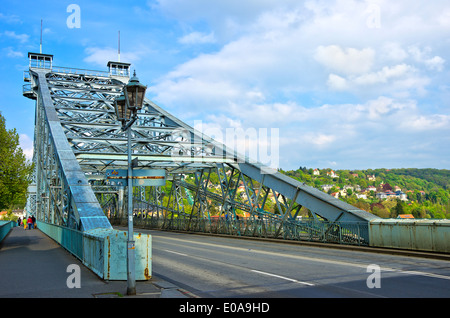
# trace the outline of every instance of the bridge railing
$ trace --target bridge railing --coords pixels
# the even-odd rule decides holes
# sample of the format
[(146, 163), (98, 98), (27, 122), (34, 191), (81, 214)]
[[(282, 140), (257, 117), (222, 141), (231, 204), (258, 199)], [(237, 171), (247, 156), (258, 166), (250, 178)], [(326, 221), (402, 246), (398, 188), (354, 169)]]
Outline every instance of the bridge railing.
[[(150, 217), (146, 218), (134, 217), (134, 225), (139, 228), (157, 229), (206, 233), (267, 238), (277, 238), (287, 240), (310, 241), (367, 246), (369, 242), (368, 224), (363, 222), (339, 222), (313, 221), (289, 221), (282, 223), (278, 220), (274, 218), (264, 218), (260, 219), (244, 218), (237, 220), (228, 220), (224, 218), (191, 218), (193, 219), (174, 218)], [(126, 226), (127, 222), (127, 218), (121, 218), (111, 217), (110, 221), (112, 225)]]
[(379, 247), (435, 252), (450, 254), (450, 220), (446, 219), (381, 219), (370, 222), (370, 246)]
[(0, 221), (0, 242), (5, 238), (13, 227), (16, 226), (16, 222), (12, 221)]
[(52, 66), (52, 72), (57, 73), (71, 74), (78, 75), (94, 76), (99, 77), (109, 77), (109, 72), (96, 70), (83, 69), (66, 67), (56, 66)]
[[(37, 221), (37, 227), (43, 232), (80, 260), (83, 264), (104, 280), (127, 280), (126, 260), (127, 232), (110, 229), (104, 229), (100, 228), (87, 231), (80, 231), (57, 225), (51, 224), (45, 222)], [(134, 237), (136, 253), (136, 280), (147, 280), (151, 278), (151, 235), (143, 235), (135, 233)]]

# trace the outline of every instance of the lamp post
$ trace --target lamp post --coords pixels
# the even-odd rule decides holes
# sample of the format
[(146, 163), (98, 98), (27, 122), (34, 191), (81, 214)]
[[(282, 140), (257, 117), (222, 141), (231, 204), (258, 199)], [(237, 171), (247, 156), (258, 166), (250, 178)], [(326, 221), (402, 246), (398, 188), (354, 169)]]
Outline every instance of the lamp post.
[(127, 131), (128, 173), (127, 182), (128, 180), (128, 211), (127, 215), (128, 219), (127, 261), (127, 295), (136, 295), (135, 268), (135, 246), (133, 228), (133, 210), (132, 191), (133, 187), (132, 180), (131, 140), (131, 127), (137, 118), (137, 111), (142, 109), (145, 93), (147, 87), (139, 82), (135, 72), (130, 80), (128, 84), (124, 87), (122, 95), (115, 99), (115, 109), (118, 120), (122, 122), (122, 130)]

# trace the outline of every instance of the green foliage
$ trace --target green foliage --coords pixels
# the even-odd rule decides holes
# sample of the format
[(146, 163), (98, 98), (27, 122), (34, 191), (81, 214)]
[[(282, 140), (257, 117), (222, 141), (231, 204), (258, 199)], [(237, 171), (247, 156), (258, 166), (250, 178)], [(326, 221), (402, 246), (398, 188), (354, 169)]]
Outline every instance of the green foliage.
[[(408, 196), (408, 201), (392, 200), (383, 200), (377, 199), (373, 191), (366, 192), (367, 199), (360, 199), (356, 197), (358, 190), (347, 191), (347, 196), (339, 198), (359, 208), (384, 218), (396, 217), (400, 214), (411, 214), (416, 218), (450, 218), (450, 170), (428, 169), (378, 169), (356, 170), (336, 170), (337, 178), (330, 178), (326, 173), (329, 169), (320, 170), (320, 175), (313, 175), (313, 169), (302, 167), (294, 171), (278, 170), (284, 174), (321, 190), (323, 185), (332, 185), (328, 193), (336, 192), (345, 185), (366, 189), (369, 186), (375, 186), (380, 192), (398, 186)], [(369, 177), (375, 176), (375, 180)]]
[(26, 195), (28, 186), (30, 182), (30, 178), (33, 168), (31, 163), (27, 162), (22, 150), (19, 146), (19, 136), (15, 129), (7, 130), (6, 127), (5, 118), (0, 114), (0, 209), (19, 207), (23, 207), (26, 202)]

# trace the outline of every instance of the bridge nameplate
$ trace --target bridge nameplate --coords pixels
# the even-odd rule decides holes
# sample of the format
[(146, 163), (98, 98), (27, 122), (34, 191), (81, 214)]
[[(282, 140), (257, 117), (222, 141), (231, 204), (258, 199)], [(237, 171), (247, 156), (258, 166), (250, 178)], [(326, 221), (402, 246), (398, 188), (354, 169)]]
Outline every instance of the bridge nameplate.
[[(133, 174), (132, 178), (133, 182), (133, 186), (164, 186), (166, 181), (166, 171), (163, 169), (144, 169), (140, 170), (133, 170)], [(106, 171), (106, 179), (113, 185), (122, 185), (126, 187), (128, 178), (128, 171), (124, 169), (114, 169)]]

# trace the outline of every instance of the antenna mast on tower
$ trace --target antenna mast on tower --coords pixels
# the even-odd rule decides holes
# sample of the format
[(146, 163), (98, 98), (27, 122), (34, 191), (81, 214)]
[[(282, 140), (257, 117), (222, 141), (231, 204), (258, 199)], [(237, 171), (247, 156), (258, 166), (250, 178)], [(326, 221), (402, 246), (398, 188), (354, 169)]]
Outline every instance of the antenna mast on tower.
[(41, 24), (40, 39), (40, 54), (42, 54), (42, 28), (43, 22), (41, 18)]

